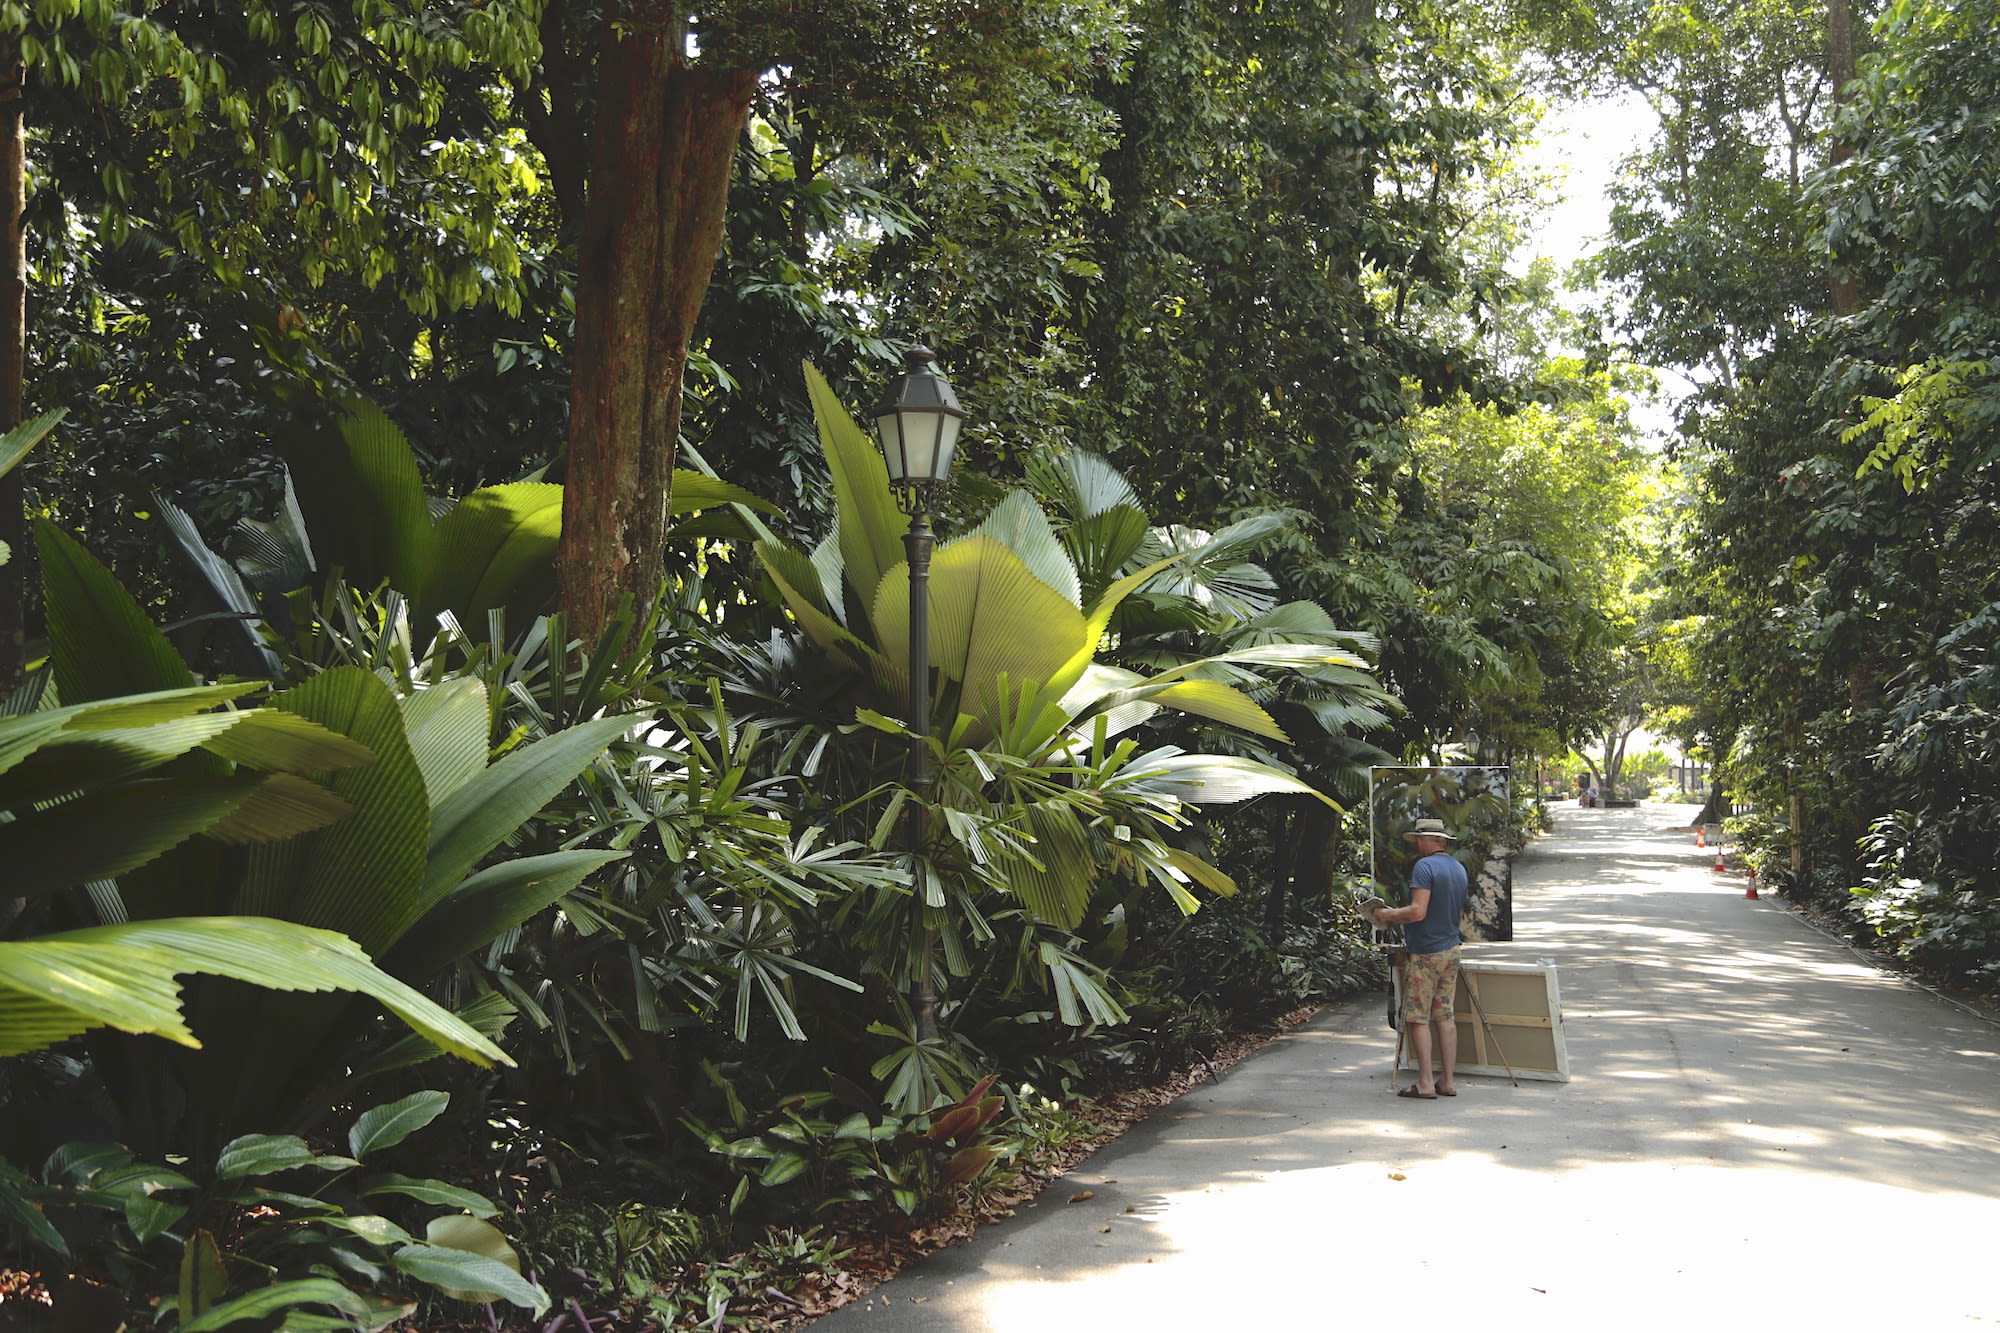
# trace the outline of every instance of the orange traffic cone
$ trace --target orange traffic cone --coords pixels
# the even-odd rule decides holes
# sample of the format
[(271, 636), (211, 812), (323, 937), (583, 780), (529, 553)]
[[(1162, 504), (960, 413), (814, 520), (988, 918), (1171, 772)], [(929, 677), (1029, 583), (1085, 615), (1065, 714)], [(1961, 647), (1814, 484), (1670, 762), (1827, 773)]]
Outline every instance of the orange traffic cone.
[(1716, 850), (1716, 857), (1713, 870), (1718, 873), (1726, 873), (1727, 868), (1723, 858), (1723, 850), (1719, 844)]
[(1751, 868), (1747, 871), (1746, 890), (1743, 898), (1749, 900), (1759, 900), (1756, 870)]
[(1705, 848), (1707, 844), (1705, 840), (1705, 826), (1698, 826), (1696, 832), (1695, 845), (1699, 848)]

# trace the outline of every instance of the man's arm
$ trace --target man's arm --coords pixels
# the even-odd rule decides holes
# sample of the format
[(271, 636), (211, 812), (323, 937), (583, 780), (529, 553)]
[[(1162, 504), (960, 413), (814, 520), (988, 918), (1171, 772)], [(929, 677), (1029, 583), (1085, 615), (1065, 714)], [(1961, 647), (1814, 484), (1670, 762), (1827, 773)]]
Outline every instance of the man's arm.
[(1422, 921), (1426, 918), (1431, 891), (1427, 888), (1412, 888), (1411, 903), (1403, 907), (1382, 909), (1377, 911), (1375, 918), (1379, 924), (1406, 924)]

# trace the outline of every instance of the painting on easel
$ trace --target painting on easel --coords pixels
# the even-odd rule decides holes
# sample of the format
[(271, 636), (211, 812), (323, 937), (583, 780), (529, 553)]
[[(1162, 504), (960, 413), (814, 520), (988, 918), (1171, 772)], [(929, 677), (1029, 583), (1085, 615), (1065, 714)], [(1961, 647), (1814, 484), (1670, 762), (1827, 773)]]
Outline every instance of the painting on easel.
[(1370, 824), (1375, 892), (1392, 905), (1408, 902), (1409, 870), (1418, 857), (1413, 843), (1403, 837), (1421, 816), (1440, 818), (1456, 839), (1447, 850), (1467, 870), (1470, 892), (1460, 931), (1468, 942), (1508, 942), (1513, 940), (1511, 858), (1516, 842), (1510, 802), (1510, 768), (1481, 766), (1431, 767), (1398, 766), (1370, 768)]

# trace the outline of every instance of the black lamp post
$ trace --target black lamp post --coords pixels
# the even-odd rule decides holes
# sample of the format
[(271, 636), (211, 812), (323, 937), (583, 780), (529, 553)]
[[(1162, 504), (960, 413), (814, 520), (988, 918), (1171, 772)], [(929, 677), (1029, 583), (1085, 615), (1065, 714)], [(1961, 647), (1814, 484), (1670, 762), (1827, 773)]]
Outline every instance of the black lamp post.
[(964, 413), (949, 382), (933, 368), (935, 353), (920, 343), (908, 350), (906, 372), (891, 396), (876, 412), (876, 426), (899, 507), (911, 517), (905, 539), (910, 581), (908, 726), (913, 735), (908, 777), (917, 797), (906, 815), (905, 832), (911, 859), (913, 906), (923, 924), (914, 1008), (918, 1039), (936, 1038), (936, 995), (933, 980), (935, 933), (925, 918), (927, 908), (918, 882), (931, 784), (928, 750), (929, 710), (928, 577), (935, 537), (930, 525), (931, 497), (947, 481)]

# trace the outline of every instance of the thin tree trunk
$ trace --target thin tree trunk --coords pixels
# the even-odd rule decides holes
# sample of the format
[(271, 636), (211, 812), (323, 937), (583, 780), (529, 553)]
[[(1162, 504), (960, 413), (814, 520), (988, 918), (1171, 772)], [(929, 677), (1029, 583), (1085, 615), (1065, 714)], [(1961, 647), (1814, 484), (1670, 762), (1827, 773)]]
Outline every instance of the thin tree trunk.
[[(1857, 76), (1851, 0), (1829, 0), (1827, 14), (1827, 70), (1833, 89), (1833, 111), (1837, 121), (1841, 109), (1850, 99), (1846, 87)], [(1859, 286), (1850, 278), (1836, 273), (1830, 275), (1831, 308), (1836, 316), (1852, 315), (1860, 306)], [(1833, 135), (1829, 155), (1830, 164), (1837, 167), (1852, 156), (1853, 148), (1836, 130)]]
[[(22, 97), (26, 72), (16, 39), (0, 39), (0, 430), (11, 429), (23, 420), (25, 352), (25, 297), (27, 272), (25, 237), (25, 148)], [(19, 467), (0, 479), (0, 539), (11, 553), (5, 566), (0, 566), (0, 692), (12, 691), (20, 681), (25, 662), (25, 615), (28, 592), (24, 495)]]
[(755, 72), (689, 65), (673, 5), (656, 5), (644, 19), (627, 17), (619, 31), (608, 30), (600, 63), (591, 175), (579, 242), (577, 327), (562, 534), (558, 557), (563, 603), (573, 630), (589, 643), (602, 631), (623, 599), (642, 609), (657, 596), (663, 575), (667, 505), (681, 417), (685, 367), (694, 325), (721, 246), (732, 165), (756, 80)]

